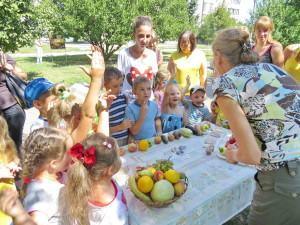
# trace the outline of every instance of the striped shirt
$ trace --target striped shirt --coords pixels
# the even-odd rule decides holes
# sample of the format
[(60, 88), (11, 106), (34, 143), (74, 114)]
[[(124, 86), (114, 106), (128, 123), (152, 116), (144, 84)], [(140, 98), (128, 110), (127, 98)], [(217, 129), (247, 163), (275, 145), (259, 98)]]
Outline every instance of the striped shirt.
[[(114, 99), (109, 109), (109, 127), (113, 127), (119, 125), (123, 122), (125, 115), (125, 111), (127, 104), (126, 96), (123, 94), (119, 94), (116, 99)], [(128, 129), (120, 131), (111, 134), (112, 137), (118, 140), (120, 139), (124, 139), (128, 137)]]

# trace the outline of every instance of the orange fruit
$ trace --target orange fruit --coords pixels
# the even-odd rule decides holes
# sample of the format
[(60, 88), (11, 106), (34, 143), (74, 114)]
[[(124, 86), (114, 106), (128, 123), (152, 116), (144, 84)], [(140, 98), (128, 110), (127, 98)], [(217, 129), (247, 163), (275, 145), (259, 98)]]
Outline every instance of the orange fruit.
[(144, 139), (144, 140), (139, 141), (139, 150), (141, 151), (145, 151), (150, 147), (149, 144), (148, 140)]
[(138, 179), (137, 186), (140, 191), (144, 193), (149, 193), (152, 189), (154, 185), (153, 179), (148, 176), (143, 176)]

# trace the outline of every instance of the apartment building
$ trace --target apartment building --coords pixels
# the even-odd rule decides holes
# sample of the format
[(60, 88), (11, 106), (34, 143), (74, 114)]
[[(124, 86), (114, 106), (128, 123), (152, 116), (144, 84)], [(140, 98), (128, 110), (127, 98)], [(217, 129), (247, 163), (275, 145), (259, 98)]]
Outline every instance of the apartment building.
[(196, 15), (197, 15), (199, 19), (199, 23), (202, 23), (201, 22), (205, 16), (211, 13), (218, 7), (222, 5), (227, 8), (230, 13), (232, 17), (239, 21), (243, 22), (247, 22), (245, 21), (250, 18), (250, 12), (252, 12), (255, 6), (256, 2), (256, 0), (198, 0), (197, 5)]

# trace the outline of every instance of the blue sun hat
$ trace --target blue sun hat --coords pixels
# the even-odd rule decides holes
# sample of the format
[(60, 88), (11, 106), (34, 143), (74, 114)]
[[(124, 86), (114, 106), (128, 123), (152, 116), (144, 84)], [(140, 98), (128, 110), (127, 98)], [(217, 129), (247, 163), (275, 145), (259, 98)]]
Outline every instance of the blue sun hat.
[(29, 106), (32, 107), (34, 99), (35, 100), (37, 100), (44, 94), (54, 86), (54, 83), (53, 83), (48, 80), (44, 78), (36, 78), (28, 83), (27, 87), (26, 87), (24, 92), (25, 98)]

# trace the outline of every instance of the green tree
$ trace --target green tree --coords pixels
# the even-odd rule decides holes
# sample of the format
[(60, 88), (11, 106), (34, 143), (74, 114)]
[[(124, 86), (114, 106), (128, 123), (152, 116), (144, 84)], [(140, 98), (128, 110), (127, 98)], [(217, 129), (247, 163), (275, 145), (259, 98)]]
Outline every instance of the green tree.
[(64, 7), (63, 3), (59, 1), (55, 0), (42, 0), (42, 1), (35, 5), (35, 14), (36, 20), (38, 25), (36, 30), (39, 36), (47, 36), (58, 35), (65, 36), (66, 32), (64, 28), (64, 12), (63, 14)]
[(154, 25), (154, 28), (161, 40), (168, 40), (173, 39), (171, 40), (177, 39), (180, 33), (185, 30), (189, 30), (196, 31), (196, 25), (195, 20), (191, 19), (189, 12), (189, 4), (187, 0), (174, 0), (170, 1), (166, 0), (141, 0), (137, 1), (136, 8), (137, 15), (148, 15), (152, 17)]
[(204, 18), (204, 22), (203, 23), (200, 27), (198, 37), (199, 35), (200, 40), (205, 41), (203, 42), (211, 43), (213, 40), (217, 31), (225, 28), (232, 27), (238, 25), (238, 22), (233, 18), (231, 18), (230, 14), (226, 8), (222, 6), (216, 9), (213, 13), (209, 14)]
[(262, 16), (269, 16), (273, 21), (275, 26), (275, 30), (273, 33), (273, 38), (281, 43), (285, 46), (289, 44), (296, 43), (300, 43), (300, 15), (299, 10), (300, 4), (298, 0), (265, 0), (263, 1), (259, 1), (255, 10), (251, 17), (250, 23), (253, 25), (256, 19)]
[(59, 34), (62, 33), (66, 36), (86, 40), (101, 47), (104, 52), (104, 56), (107, 61), (121, 46), (132, 38), (132, 23), (135, 17), (139, 15), (148, 15), (152, 17), (155, 29), (161, 40), (174, 39), (178, 37), (179, 33), (186, 29), (190, 29), (194, 30), (194, 23), (190, 23), (188, 11), (188, 0), (174, 0), (170, 1), (166, 0), (103, 0), (99, 1), (91, 0), (44, 0), (37, 9), (40, 20), (39, 19), (42, 28)]
[(35, 34), (36, 23), (33, 12), (33, 5), (32, 0), (1, 0), (0, 3), (0, 48), (5, 52), (9, 51), (14, 52), (19, 48), (23, 46), (32, 44)]

